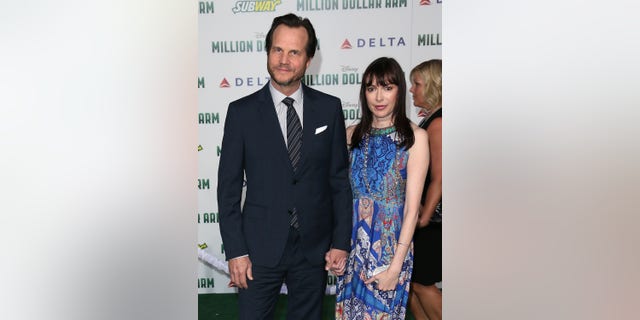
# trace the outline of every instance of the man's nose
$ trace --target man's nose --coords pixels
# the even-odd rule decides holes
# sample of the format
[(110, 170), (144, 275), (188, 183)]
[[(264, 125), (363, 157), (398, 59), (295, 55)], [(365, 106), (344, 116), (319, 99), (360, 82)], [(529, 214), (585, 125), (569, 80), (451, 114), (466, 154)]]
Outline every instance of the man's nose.
[(284, 54), (281, 54), (279, 58), (280, 58), (279, 60), (280, 64), (288, 64), (289, 58), (287, 54), (286, 53), (282, 53)]

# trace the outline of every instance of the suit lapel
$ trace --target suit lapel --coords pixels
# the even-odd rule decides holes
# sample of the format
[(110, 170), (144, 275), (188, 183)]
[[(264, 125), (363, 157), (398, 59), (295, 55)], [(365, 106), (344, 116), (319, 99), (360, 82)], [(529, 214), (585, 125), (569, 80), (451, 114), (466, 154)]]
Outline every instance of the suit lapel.
[[(267, 84), (262, 89), (258, 97), (258, 110), (262, 124), (263, 122), (264, 132), (258, 133), (263, 136), (265, 143), (269, 146), (268, 150), (277, 154), (276, 156), (281, 158), (281, 161), (287, 161), (283, 163), (289, 163), (288, 167), (291, 168), (288, 152), (282, 131), (279, 123), (271, 95)], [(304, 140), (303, 142), (303, 149), (304, 147)]]
[(299, 168), (303, 168), (309, 157), (312, 147), (313, 139), (315, 134), (315, 130), (318, 118), (317, 114), (319, 106), (316, 98), (310, 90), (302, 83), (303, 89), (304, 101), (303, 114), (304, 112), (303, 123), (303, 137), (302, 154), (299, 166)]

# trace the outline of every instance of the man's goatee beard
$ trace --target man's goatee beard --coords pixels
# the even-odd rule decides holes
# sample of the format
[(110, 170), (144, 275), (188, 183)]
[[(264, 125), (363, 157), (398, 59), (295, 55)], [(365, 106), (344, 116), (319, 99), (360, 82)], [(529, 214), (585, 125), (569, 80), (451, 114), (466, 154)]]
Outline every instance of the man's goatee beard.
[(285, 87), (287, 87), (293, 84), (293, 83), (297, 83), (299, 81), (304, 78), (304, 73), (300, 76), (299, 77), (295, 77), (285, 82), (283, 82), (276, 80), (271, 71), (272, 70), (268, 70), (269, 76), (270, 74), (270, 79), (280, 86)]
[(276, 80), (272, 78), (277, 84), (283, 87), (286, 87), (291, 85), (295, 82), (297, 82), (303, 78), (301, 77), (300, 77), (296, 79), (292, 79), (290, 80), (285, 82), (281, 82)]

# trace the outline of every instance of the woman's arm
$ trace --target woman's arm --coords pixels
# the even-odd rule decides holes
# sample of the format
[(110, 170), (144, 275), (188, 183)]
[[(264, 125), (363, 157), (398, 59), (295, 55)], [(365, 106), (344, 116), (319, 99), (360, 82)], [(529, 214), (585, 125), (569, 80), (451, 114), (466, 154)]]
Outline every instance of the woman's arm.
[(369, 279), (368, 283), (378, 280), (378, 290), (393, 290), (397, 284), (403, 263), (408, 252), (417, 223), (420, 205), (420, 200), (429, 163), (429, 158), (428, 137), (427, 132), (414, 125), (415, 144), (409, 149), (409, 157), (407, 165), (407, 174), (406, 189), (403, 220), (397, 246), (389, 268), (385, 271)]

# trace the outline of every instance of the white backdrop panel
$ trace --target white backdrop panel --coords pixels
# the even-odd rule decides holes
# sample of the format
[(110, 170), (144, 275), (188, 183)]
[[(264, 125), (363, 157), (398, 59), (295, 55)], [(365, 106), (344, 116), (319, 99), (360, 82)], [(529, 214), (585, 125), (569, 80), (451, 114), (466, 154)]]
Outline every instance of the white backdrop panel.
[[(219, 152), (227, 106), (229, 102), (256, 91), (266, 84), (269, 78), (266, 68), (266, 54), (264, 50), (264, 39), (274, 17), (291, 12), (310, 19), (315, 28), (319, 42), (318, 49), (304, 79), (307, 84), (317, 89), (341, 98), (347, 126), (358, 122), (359, 116), (358, 92), (362, 74), (367, 65), (376, 58), (383, 56), (395, 57), (408, 75), (412, 67), (423, 61), (442, 57), (441, 1), (398, 1), (338, 0), (278, 1), (200, 1), (199, 30), (199, 65), (198, 94), (199, 122), (198, 244), (208, 254), (224, 262), (224, 254), (219, 232), (216, 190)], [(227, 287), (229, 276), (213, 266), (200, 261), (198, 279), (198, 293), (230, 293), (236, 290)], [(414, 121), (418, 121), (415, 108), (411, 107), (413, 101), (408, 101), (409, 108), (408, 113)]]

